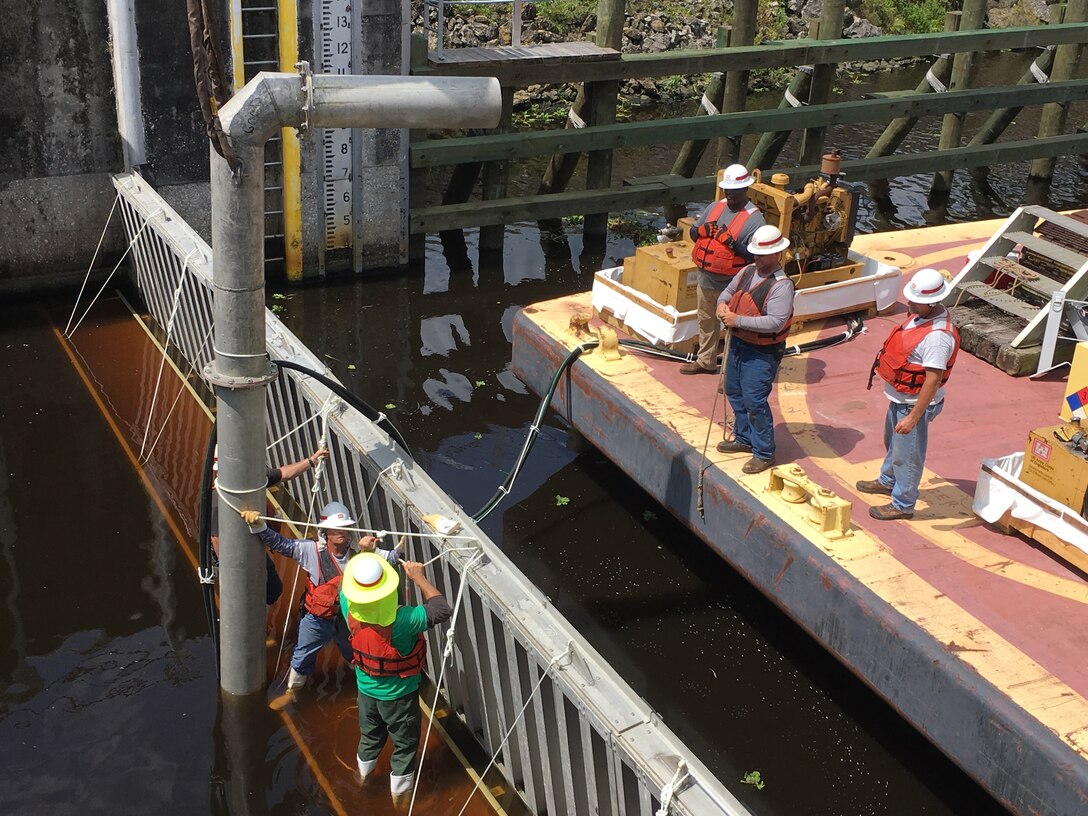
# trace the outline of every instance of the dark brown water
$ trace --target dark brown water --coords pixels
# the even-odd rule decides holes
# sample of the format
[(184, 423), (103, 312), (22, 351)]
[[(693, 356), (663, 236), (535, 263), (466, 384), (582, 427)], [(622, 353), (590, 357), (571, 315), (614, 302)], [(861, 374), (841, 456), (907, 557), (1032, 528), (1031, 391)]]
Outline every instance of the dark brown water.
[[(19, 301), (0, 304), (0, 599), (0, 811), (15, 813), (335, 813), (285, 723), (264, 713), (219, 711), (213, 658), (192, 566), (174, 538), (170, 520), (151, 499), (35, 303)], [(510, 497), (487, 521), (484, 528), (540, 585), (671, 726), (756, 814), (997, 814), (1003, 809), (596, 451), (569, 446), (566, 428), (552, 417)], [(515, 460), (537, 401), (509, 372), (511, 319), (520, 306), (589, 288), (592, 272), (633, 252), (631, 241), (613, 236), (600, 252), (584, 254), (577, 229), (559, 241), (542, 241), (534, 225), (512, 225), (501, 257), (479, 257), (475, 236), (428, 239), (426, 263), (414, 274), (290, 291), (283, 318), (356, 392), (393, 417), (427, 470), (470, 512), (484, 503)], [(945, 210), (927, 206), (928, 175), (898, 180), (885, 202), (862, 205), (862, 228), (868, 230), (1006, 215), (1023, 199), (1026, 163), (995, 169), (986, 185), (961, 179)], [(1060, 209), (1088, 204), (1084, 174), (1074, 160), (1060, 160), (1050, 205)], [(674, 147), (618, 153), (616, 178), (668, 171)], [(848, 156), (864, 154), (877, 129), (856, 127), (828, 138)], [(1019, 77), (1026, 60), (1007, 56), (984, 63), (994, 82)], [(923, 69), (846, 88), (847, 93), (913, 85)], [(903, 149), (935, 148), (937, 123), (924, 121)], [(343, 764), (333, 755), (323, 761), (334, 789), (347, 783)], [(737, 782), (749, 770), (760, 770), (768, 786), (760, 792)], [(1031, 136), (1035, 118), (1025, 114), (1006, 138)], [(517, 170), (521, 185), (533, 187), (541, 167), (531, 164)], [(149, 391), (154, 376), (134, 369), (131, 377)], [(336, 696), (343, 672), (333, 674), (329, 694)], [(71, 298), (46, 306), (62, 314)]]

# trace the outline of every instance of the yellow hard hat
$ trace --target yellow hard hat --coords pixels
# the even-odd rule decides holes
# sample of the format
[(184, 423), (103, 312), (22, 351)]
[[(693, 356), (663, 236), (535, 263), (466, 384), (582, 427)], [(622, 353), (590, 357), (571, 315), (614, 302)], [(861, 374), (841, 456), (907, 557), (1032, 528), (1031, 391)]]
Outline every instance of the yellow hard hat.
[(366, 552), (355, 555), (345, 567), (342, 580), (342, 590), (348, 602), (348, 613), (362, 622), (385, 626), (393, 623), (398, 605), (397, 592), (399, 585), (399, 573), (383, 558), (373, 553)]

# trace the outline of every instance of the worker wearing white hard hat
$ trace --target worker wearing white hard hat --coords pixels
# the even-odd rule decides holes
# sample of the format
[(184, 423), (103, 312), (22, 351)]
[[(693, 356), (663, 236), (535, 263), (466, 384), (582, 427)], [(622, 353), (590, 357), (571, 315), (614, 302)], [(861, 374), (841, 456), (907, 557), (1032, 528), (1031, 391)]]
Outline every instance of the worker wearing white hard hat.
[(743, 269), (725, 289), (718, 300), (716, 315), (731, 332), (724, 381), (724, 391), (734, 414), (734, 436), (718, 444), (718, 451), (724, 453), (749, 453), (751, 458), (742, 466), (743, 472), (751, 474), (762, 472), (776, 463), (776, 448), (773, 417), (769, 403), (769, 397), (785, 348), (785, 341), (792, 325), (794, 286), (781, 267), (781, 253), (791, 245), (776, 226), (763, 225), (754, 232), (747, 248), (755, 261)]
[(423, 632), (450, 619), (452, 611), (446, 599), (426, 577), (422, 563), (401, 562), (403, 573), (418, 587), (424, 601), (422, 605), (404, 606), (398, 604), (397, 591), (400, 580), (397, 572), (388, 561), (372, 553), (361, 553), (350, 560), (345, 571), (340, 599), (341, 612), (348, 625), (357, 682), (360, 737), (357, 753), (357, 764), (362, 779), (372, 773), (388, 736), (392, 743), (390, 790), (395, 800), (411, 793), (415, 779), (415, 763), (420, 739), (421, 717), (418, 693), (428, 647)]
[(697, 309), (699, 324), (699, 347), (695, 360), (680, 366), (680, 373), (689, 375), (716, 373), (721, 326), (715, 314), (715, 308), (719, 295), (740, 270), (754, 258), (747, 247), (756, 230), (765, 224), (762, 214), (748, 198), (748, 189), (754, 181), (752, 174), (741, 164), (733, 164), (723, 170), (718, 185), (722, 192), (722, 198), (704, 209), (689, 232), (694, 245), (691, 261), (698, 267)]
[(954, 366), (960, 344), (958, 331), (942, 302), (952, 291), (948, 280), (939, 270), (924, 268), (913, 274), (904, 289), (910, 317), (902, 324), (894, 327), (875, 358), (869, 380), (869, 389), (877, 375), (885, 382), (885, 394), (889, 401), (884, 430), (886, 453), (878, 479), (857, 481), (856, 487), (861, 492), (889, 497), (889, 504), (870, 508), (870, 516), (879, 520), (909, 519), (913, 517), (926, 457), (929, 425), (943, 409), (946, 383)]
[[(266, 469), (266, 488), (271, 488), (283, 482), (287, 482), (316, 467), (319, 461), (328, 457), (329, 453), (326, 447), (318, 447), (311, 455), (294, 463)], [(270, 607), (282, 596), (283, 585), (272, 559), (266, 555), (266, 605)], [(218, 556), (219, 518), (218, 512), (219, 506), (218, 500), (213, 496), (209, 521), (209, 533), (214, 553)], [(218, 465), (219, 449), (217, 444), (213, 450), (212, 472), (218, 474)], [(269, 610), (268, 628), (271, 633), (271, 610)], [(269, 504), (267, 515), (273, 515), (273, 510)], [(213, 482), (212, 491), (216, 489)]]
[(330, 641), (335, 643), (346, 660), (352, 660), (348, 631), (339, 609), (339, 594), (343, 572), (350, 558), (359, 551), (376, 552), (393, 564), (400, 563), (396, 551), (377, 549), (378, 539), (372, 536), (359, 537), (354, 530), (356, 522), (347, 506), (339, 501), (331, 501), (321, 509), (318, 519), (318, 542), (311, 539), (289, 539), (265, 525), (256, 511), (246, 511), (241, 514), (251, 530), (269, 550), (297, 561), (306, 575), (306, 581), (296, 647), (292, 655), (286, 688), (290, 691), (303, 687), (314, 670), (318, 653)]

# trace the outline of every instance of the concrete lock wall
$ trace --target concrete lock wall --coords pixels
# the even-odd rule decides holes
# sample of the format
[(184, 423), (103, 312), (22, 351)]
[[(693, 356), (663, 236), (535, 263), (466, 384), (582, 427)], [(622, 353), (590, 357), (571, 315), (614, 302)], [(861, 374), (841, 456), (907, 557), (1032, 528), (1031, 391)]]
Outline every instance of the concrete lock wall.
[[(100, 0), (42, 0), (33, 4), (6, 3), (0, 34), (0, 53), (5, 54), (5, 100), (0, 109), (0, 258), (0, 290), (27, 288), (63, 281), (86, 270), (115, 196), (108, 174), (121, 168), (120, 142), (117, 135), (105, 4)], [(118, 224), (106, 239), (101, 265), (119, 253), (124, 238)]]
[[(118, 132), (107, 5), (103, 0), (44, 0), (27, 4), (6, 3), (0, 43), (9, 71), (4, 105), (0, 107), (0, 259), (0, 290), (32, 289), (78, 281), (87, 269), (115, 198), (109, 175), (125, 169), (122, 145)], [(147, 158), (138, 170), (205, 239), (210, 239), (208, 143), (195, 92), (185, 7), (181, 0), (140, 0), (134, 3), (141, 122)], [(407, 138), (405, 130), (355, 131), (362, 150), (355, 170), (361, 181), (360, 214), (350, 272), (407, 262)], [(354, 12), (360, 58), (354, 71), (365, 74), (407, 74), (407, 0), (377, 0)], [(323, 231), (321, 163), (317, 135), (303, 143), (302, 181), (306, 276), (317, 274)], [(299, 55), (315, 66), (313, 4), (305, 0), (299, 4)], [(95, 265), (100, 270), (110, 269), (124, 250), (123, 234), (115, 216)], [(216, 9), (224, 54), (229, 59), (229, 4), (222, 0)]]

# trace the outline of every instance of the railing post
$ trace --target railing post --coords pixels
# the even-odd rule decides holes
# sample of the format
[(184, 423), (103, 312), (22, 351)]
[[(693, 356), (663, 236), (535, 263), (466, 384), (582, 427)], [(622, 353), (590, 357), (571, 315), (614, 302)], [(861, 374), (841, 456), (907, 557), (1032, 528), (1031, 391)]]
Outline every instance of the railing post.
[(1053, 361), (1065, 304), (1065, 292), (1060, 289), (1053, 292), (1048, 310), (1047, 317), (1036, 374), (1041, 374), (1053, 368)]
[[(622, 48), (623, 28), (625, 17), (625, 0), (598, 0), (596, 44), (601, 47), (610, 48), (618, 51)], [(594, 126), (609, 125), (615, 122), (617, 99), (619, 84), (616, 79), (602, 82), (586, 83), (586, 92), (589, 114), (589, 123)], [(598, 189), (610, 187), (612, 179), (612, 150), (600, 150), (587, 153), (586, 189)], [(603, 242), (607, 235), (608, 212), (585, 215), (583, 230), (583, 242)]]
[[(961, 139), (965, 114), (961, 112), (944, 115), (939, 145), (941, 151), (959, 147)], [(962, 90), (970, 86), (975, 53), (969, 52), (955, 54), (949, 90)], [(964, 0), (963, 9), (957, 30), (977, 30), (983, 26), (988, 0)], [(939, 200), (947, 197), (951, 187), (954, 171), (949, 169), (935, 172), (929, 197)]]
[[(1057, 46), (1050, 80), (1054, 82), (1067, 81), (1075, 77), (1081, 54), (1081, 44)], [(1065, 128), (1069, 103), (1051, 103), (1043, 107), (1040, 119), (1038, 138), (1047, 138), (1060, 134)], [(1033, 161), (1029, 171), (1029, 181), (1048, 186), (1052, 177), (1055, 158), (1041, 158)], [(1082, 23), (1088, 20), (1088, 0), (1070, 0), (1066, 7), (1063, 23)]]
[[(820, 39), (836, 39), (842, 36), (845, 5), (844, 0), (822, 0), (819, 30)], [(833, 64), (814, 64), (808, 102), (812, 105), (826, 104), (830, 96), (831, 88), (837, 66)], [(818, 164), (823, 151), (826, 128), (820, 127), (804, 130), (802, 137), (800, 156), (800, 164), (804, 166)]]

